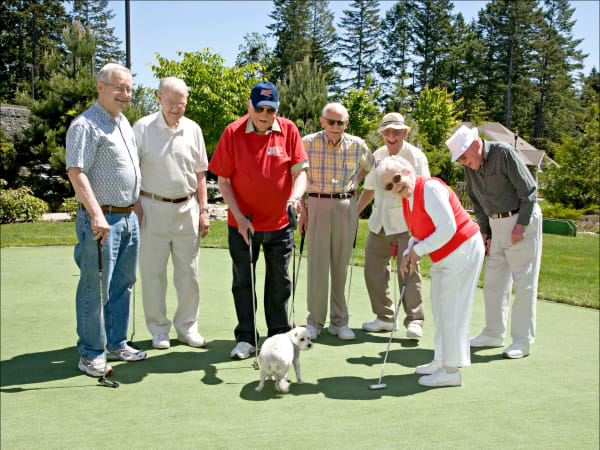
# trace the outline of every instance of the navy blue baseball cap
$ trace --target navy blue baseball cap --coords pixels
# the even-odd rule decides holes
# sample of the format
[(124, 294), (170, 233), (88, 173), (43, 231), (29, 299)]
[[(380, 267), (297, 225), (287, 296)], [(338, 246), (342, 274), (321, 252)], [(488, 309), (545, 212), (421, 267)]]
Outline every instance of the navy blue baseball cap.
[(276, 86), (272, 83), (268, 81), (261, 81), (254, 86), (251, 91), (250, 99), (254, 108), (265, 106), (270, 106), (278, 110), (279, 101), (278, 103), (278, 92)]

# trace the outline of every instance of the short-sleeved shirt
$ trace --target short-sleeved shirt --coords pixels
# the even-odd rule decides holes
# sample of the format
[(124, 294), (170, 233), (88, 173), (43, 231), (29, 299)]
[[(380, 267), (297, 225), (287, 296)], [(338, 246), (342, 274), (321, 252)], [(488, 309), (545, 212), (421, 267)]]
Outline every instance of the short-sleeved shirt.
[(361, 168), (368, 172), (373, 168), (375, 160), (363, 139), (344, 133), (338, 144), (334, 145), (330, 142), (324, 130), (313, 134), (305, 136), (303, 140), (309, 160), (310, 166), (308, 173), (308, 179), (307, 192), (314, 193), (328, 194), (352, 191), (358, 188), (357, 177), (358, 173)]
[[(371, 214), (368, 221), (369, 230), (375, 233), (379, 233), (382, 227), (386, 235), (401, 233), (408, 231), (403, 212), (402, 199), (388, 191), (383, 190), (378, 184), (376, 178), (375, 171), (371, 171), (365, 178), (364, 189), (370, 190), (374, 190), (374, 202)], [(426, 156), (421, 150), (405, 141), (397, 155), (402, 157), (411, 163), (415, 170), (416, 175), (430, 177), (430, 173)], [(389, 156), (389, 151), (385, 145), (375, 151), (373, 155), (377, 162)]]
[(133, 129), (136, 141), (142, 175), (141, 189), (146, 192), (168, 198), (177, 198), (184, 197), (197, 191), (197, 172), (207, 171), (208, 163), (204, 141), (201, 129), (195, 122), (185, 117), (180, 118), (177, 129), (170, 128), (164, 119), (162, 110), (139, 119), (134, 125)]
[(140, 173), (137, 153), (133, 131), (126, 117), (122, 114), (115, 118), (110, 115), (97, 101), (93, 106), (73, 120), (67, 132), (66, 141), (66, 168), (79, 167), (86, 175), (98, 204), (123, 207), (133, 205), (138, 199), (140, 187)]
[[(213, 154), (208, 169), (217, 175), (230, 180), (235, 199), (241, 212), (245, 215), (251, 214), (253, 225), (256, 231), (271, 231), (283, 229), (289, 224), (286, 207), (293, 190), (293, 173), (298, 170), (304, 170), (309, 163), (297, 128), (292, 121), (276, 116), (277, 125), (267, 134), (259, 134), (253, 131), (247, 131), (250, 116), (246, 115), (226, 127)], [(233, 214), (228, 212), (228, 225), (238, 227)]]
[(483, 234), (490, 234), (489, 217), (493, 214), (502, 213), (519, 209), (517, 223), (526, 226), (528, 225), (537, 199), (537, 187), (531, 174), (515, 149), (510, 145), (502, 142), (488, 141), (483, 140), (483, 162), (477, 171), (467, 167), (464, 168), (467, 191), (473, 203), (475, 216)]

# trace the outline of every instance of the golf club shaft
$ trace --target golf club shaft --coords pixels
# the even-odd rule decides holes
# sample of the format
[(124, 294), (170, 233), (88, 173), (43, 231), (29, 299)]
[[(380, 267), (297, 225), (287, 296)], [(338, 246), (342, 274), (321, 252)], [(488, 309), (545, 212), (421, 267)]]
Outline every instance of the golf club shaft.
[(104, 303), (104, 296), (103, 273), (103, 265), (102, 244), (99, 238), (97, 241), (98, 257), (99, 282), (100, 288), (100, 316), (101, 320), (100, 322), (102, 338), (102, 353), (104, 357), (104, 372), (102, 376), (98, 379), (98, 382), (103, 385), (109, 387), (117, 388), (120, 385), (116, 382), (111, 382), (106, 380), (107, 360), (105, 348), (105, 336)]
[[(253, 244), (252, 237), (253, 235), (250, 229), (248, 229), (249, 254), (250, 262), (251, 283), (253, 308), (254, 333), (255, 341), (255, 361), (254, 363), (255, 367), (259, 367), (258, 358), (258, 337), (256, 319), (256, 305), (255, 284), (254, 277), (253, 254), (253, 249), (252, 251)], [(252, 215), (246, 215), (246, 218), (252, 223)]]

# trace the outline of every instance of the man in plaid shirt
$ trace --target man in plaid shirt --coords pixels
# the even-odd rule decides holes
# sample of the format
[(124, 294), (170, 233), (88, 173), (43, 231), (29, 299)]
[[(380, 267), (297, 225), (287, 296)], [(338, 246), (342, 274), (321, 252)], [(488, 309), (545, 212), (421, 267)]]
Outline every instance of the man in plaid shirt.
[(331, 273), (330, 320), (328, 332), (344, 340), (355, 340), (355, 335), (348, 325), (348, 311), (345, 299), (346, 268), (350, 258), (357, 225), (356, 194), (359, 183), (374, 166), (374, 158), (364, 141), (360, 138), (344, 133), (347, 126), (349, 117), (347, 109), (339, 103), (330, 103), (324, 107), (320, 121), (324, 130), (304, 137), (303, 141), (309, 160), (307, 191), (308, 195), (308, 205), (303, 205), (300, 221), (300, 229), (307, 229), (308, 273), (307, 305), (309, 313), (307, 320), (307, 327), (312, 339), (316, 339), (325, 323), (328, 307), (329, 273)]

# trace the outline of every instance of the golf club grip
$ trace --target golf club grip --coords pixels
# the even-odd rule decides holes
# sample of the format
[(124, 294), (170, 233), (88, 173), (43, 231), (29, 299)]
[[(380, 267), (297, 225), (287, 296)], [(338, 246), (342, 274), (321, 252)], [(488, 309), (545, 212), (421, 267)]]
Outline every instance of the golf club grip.
[(98, 256), (98, 260), (99, 272), (102, 273), (102, 245), (100, 241), (100, 239), (97, 240)]
[(289, 223), (293, 230), (296, 230), (297, 226), (297, 220), (292, 204), (288, 205), (288, 215)]
[(302, 229), (301, 237), (300, 248), (300, 257), (302, 254), (303, 249), (304, 245), (306, 229)]
[[(251, 223), (252, 221), (252, 216), (251, 214), (247, 214), (246, 216), (245, 214), (246, 219), (248, 219)], [(248, 236), (251, 240), (252, 233), (249, 227), (248, 232)]]

